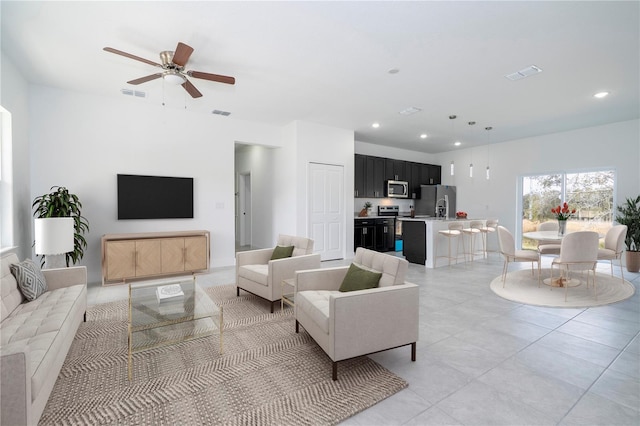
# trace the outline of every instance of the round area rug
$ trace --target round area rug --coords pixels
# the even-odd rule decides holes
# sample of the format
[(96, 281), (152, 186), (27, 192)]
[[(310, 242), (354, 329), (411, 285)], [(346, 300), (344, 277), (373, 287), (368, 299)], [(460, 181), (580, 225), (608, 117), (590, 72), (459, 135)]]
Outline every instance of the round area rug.
[[(550, 269), (542, 269), (540, 287), (538, 287), (537, 273), (532, 276), (530, 268), (507, 273), (504, 289), (501, 275), (491, 281), (490, 287), (494, 293), (503, 298), (516, 302), (538, 306), (568, 308), (583, 308), (610, 304), (624, 300), (632, 296), (635, 291), (634, 286), (626, 280), (623, 282), (620, 277), (613, 277), (608, 274), (596, 273), (597, 296), (596, 300), (592, 283), (593, 276), (589, 276), (589, 289), (586, 285), (586, 274), (575, 273), (571, 276), (580, 280), (581, 284), (575, 287), (569, 287), (565, 303), (565, 288), (551, 287), (542, 283), (543, 279), (550, 277)], [(554, 269), (554, 278), (559, 274), (558, 270)]]

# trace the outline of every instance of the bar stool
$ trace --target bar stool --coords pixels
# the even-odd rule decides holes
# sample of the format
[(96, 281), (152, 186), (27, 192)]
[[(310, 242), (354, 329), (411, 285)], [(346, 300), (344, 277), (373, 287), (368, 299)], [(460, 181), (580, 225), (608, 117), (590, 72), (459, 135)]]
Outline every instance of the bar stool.
[(469, 228), (462, 229), (463, 234), (469, 236), (469, 254), (472, 262), (474, 260), (475, 244), (475, 239), (477, 235), (481, 235), (481, 229), (484, 225), (482, 221), (474, 220), (470, 222)]
[(488, 245), (488, 238), (489, 234), (495, 232), (498, 225), (498, 219), (488, 219), (485, 226), (481, 227), (480, 230), (482, 234), (483, 243), (483, 247), (484, 257), (488, 257), (487, 247)]
[[(437, 259), (444, 257), (448, 258), (448, 262), (449, 268), (451, 265), (451, 260), (455, 259), (457, 263), (459, 257), (461, 237), (462, 235), (463, 226), (461, 223), (453, 222), (448, 224), (448, 229), (438, 231), (439, 234), (447, 238), (448, 242), (448, 256), (436, 256), (436, 261), (434, 266), (437, 266)], [(451, 251), (451, 238), (457, 238), (456, 256), (452, 258)], [(437, 248), (436, 248), (435, 252), (438, 253)], [(464, 250), (463, 255), (464, 257)]]

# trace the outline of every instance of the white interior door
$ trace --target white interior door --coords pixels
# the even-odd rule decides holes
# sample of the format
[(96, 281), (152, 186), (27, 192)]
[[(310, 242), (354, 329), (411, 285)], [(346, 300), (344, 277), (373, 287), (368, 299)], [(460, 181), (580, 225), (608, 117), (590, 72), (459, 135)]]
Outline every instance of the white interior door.
[(310, 238), (314, 239), (314, 253), (321, 253), (321, 260), (344, 259), (345, 223), (344, 200), (344, 166), (310, 163), (309, 174), (309, 214)]

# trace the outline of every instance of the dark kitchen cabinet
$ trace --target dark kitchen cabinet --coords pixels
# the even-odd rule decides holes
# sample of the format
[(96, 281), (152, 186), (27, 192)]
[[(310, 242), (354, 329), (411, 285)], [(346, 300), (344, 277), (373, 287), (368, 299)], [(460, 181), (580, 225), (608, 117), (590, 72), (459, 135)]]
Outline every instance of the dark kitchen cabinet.
[(408, 177), (407, 168), (410, 163), (406, 161), (386, 158), (385, 161), (385, 179), (388, 180), (404, 181), (408, 181)]
[(359, 247), (375, 250), (376, 234), (376, 228), (375, 219), (356, 219), (354, 226), (354, 251)]
[(403, 253), (407, 261), (411, 263), (415, 263), (424, 265), (426, 261), (426, 223), (423, 221), (403, 221), (402, 226)]
[(406, 181), (409, 183), (410, 195), (410, 199), (420, 185), (430, 185), (441, 184), (441, 166), (380, 157), (355, 154), (354, 167), (355, 171), (354, 182), (354, 198), (385, 198), (385, 185), (387, 180), (393, 180)]
[(365, 198), (381, 198), (385, 196), (384, 191), (384, 185), (385, 181), (384, 177), (385, 163), (385, 159), (380, 157), (367, 156), (366, 161)]
[(366, 156), (357, 154), (355, 156), (355, 165), (354, 194), (354, 198), (361, 198), (366, 196)]
[(375, 220), (375, 250), (382, 252), (395, 251), (395, 218), (389, 218), (381, 219), (379, 218)]

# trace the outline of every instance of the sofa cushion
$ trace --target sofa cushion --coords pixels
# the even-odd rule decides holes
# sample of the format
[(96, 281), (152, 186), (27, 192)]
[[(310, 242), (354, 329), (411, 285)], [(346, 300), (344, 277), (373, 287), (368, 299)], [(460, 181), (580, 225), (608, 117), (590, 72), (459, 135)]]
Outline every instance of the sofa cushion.
[(277, 240), (277, 245), (282, 246), (294, 246), (294, 249), (292, 255), (294, 257), (313, 253), (314, 240), (304, 237), (286, 235), (280, 234)]
[(372, 270), (382, 272), (382, 276), (379, 283), (379, 287), (383, 287), (402, 284), (404, 283), (406, 272), (408, 268), (408, 262), (404, 259), (386, 254), (358, 247), (354, 257), (353, 262), (361, 267)]
[(254, 265), (245, 265), (238, 268), (238, 276), (263, 285), (266, 286), (268, 285), (268, 264), (256, 264)]
[(24, 261), (12, 264), (10, 267), (12, 273), (15, 277), (20, 290), (24, 296), (28, 301), (32, 301), (36, 299), (41, 295), (47, 291), (46, 280), (39, 267), (30, 259), (25, 259)]
[(275, 247), (270, 260), (274, 260), (291, 257), (294, 249), (294, 246), (279, 246), (279, 245)]
[(349, 268), (348, 272), (345, 276), (339, 289), (340, 292), (344, 292), (368, 289), (378, 287), (378, 286), (382, 273), (368, 270), (360, 267), (352, 263)]
[(335, 291), (319, 290), (310, 290), (296, 293), (296, 299), (295, 301), (297, 309), (305, 312), (325, 333), (329, 334), (329, 302), (331, 294), (335, 294), (339, 293)]

